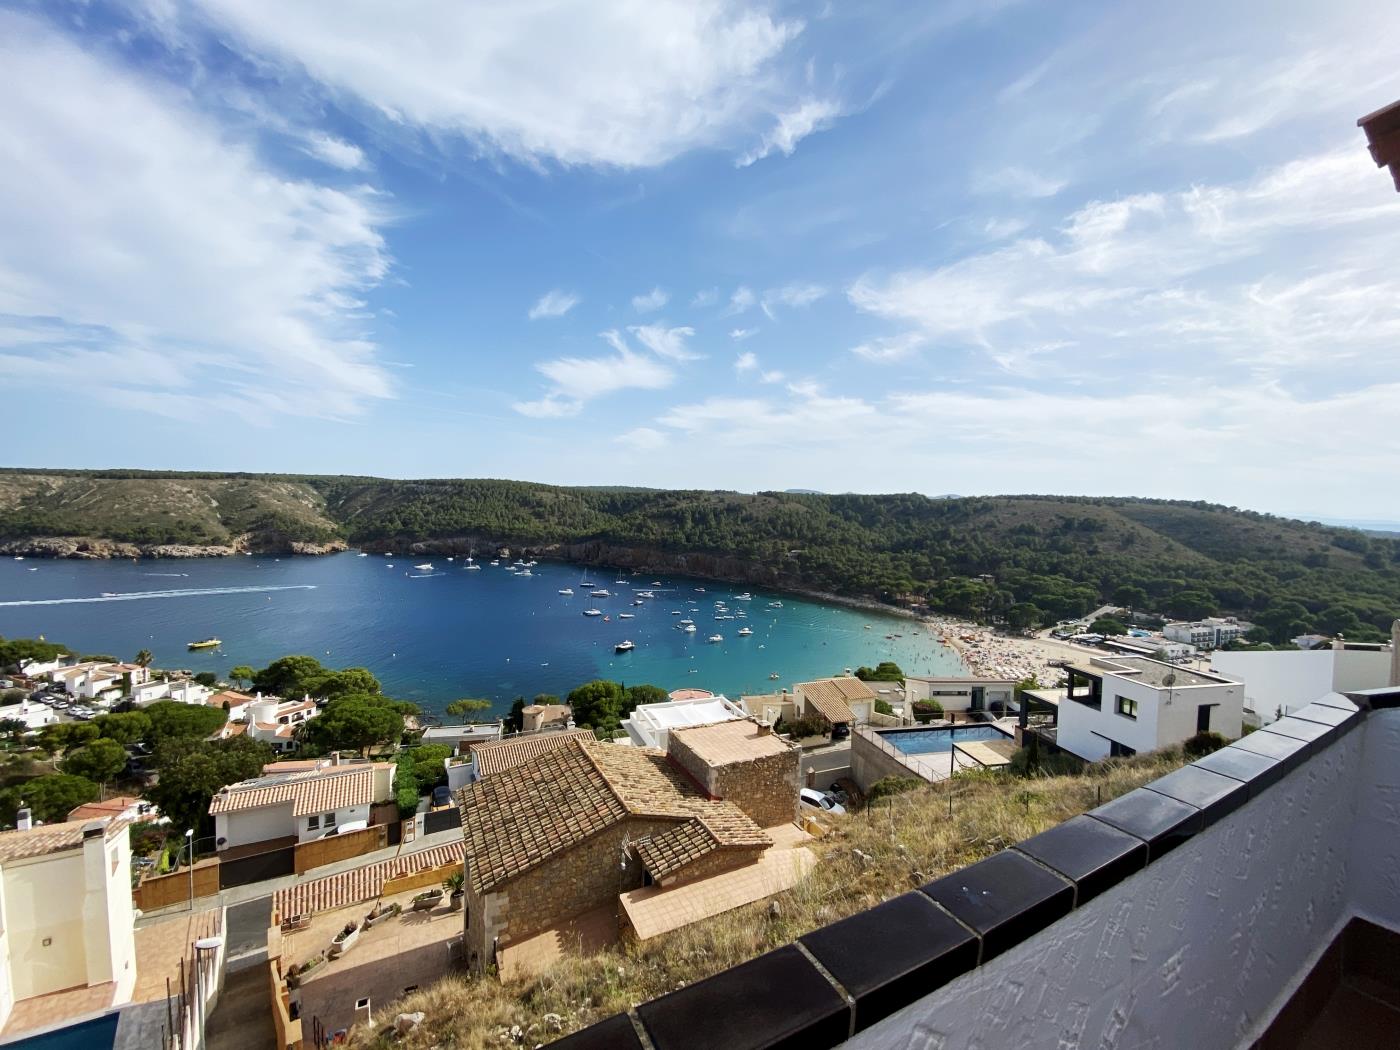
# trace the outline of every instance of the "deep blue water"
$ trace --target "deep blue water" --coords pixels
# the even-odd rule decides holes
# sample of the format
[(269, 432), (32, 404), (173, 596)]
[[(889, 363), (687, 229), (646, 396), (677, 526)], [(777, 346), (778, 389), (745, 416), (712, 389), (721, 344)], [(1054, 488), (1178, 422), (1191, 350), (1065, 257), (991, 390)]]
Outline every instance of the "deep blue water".
[(920, 730), (906, 730), (882, 734), (882, 739), (905, 754), (921, 754), (944, 753), (951, 751), (955, 733), (958, 743), (993, 740), (1008, 739), (1008, 734), (990, 725)]
[(114, 1045), (119, 1021), (119, 1013), (114, 1011), (98, 1018), (21, 1040), (15, 1045), (18, 1050), (106, 1050)]
[[(914, 621), (756, 591), (751, 602), (734, 601), (741, 588), (678, 577), (628, 576), (622, 585), (616, 572), (541, 562), (530, 577), (514, 576), (504, 567), (466, 571), (461, 560), (344, 555), (318, 557), (248, 557), (127, 561), (0, 560), (0, 636), (49, 638), (80, 650), (130, 658), (143, 647), (155, 653), (156, 665), (226, 673), (237, 664), (259, 667), (289, 652), (312, 654), (331, 667), (366, 666), (380, 678), (387, 693), (435, 709), (460, 696), (491, 697), (502, 711), (516, 694), (561, 693), (597, 676), (673, 688), (697, 686), (732, 695), (764, 691), (892, 658), (908, 673), (961, 674), (960, 659)], [(187, 652), (186, 642), (212, 636), (224, 640), (218, 651)], [(714, 600), (747, 612), (747, 619), (715, 620)], [(584, 579), (624, 597), (590, 598), (579, 584)], [(633, 588), (645, 589), (659, 579), (655, 599), (633, 607)], [(676, 630), (675, 608), (696, 623), (695, 635)], [(616, 656), (613, 646), (626, 638), (636, 642), (635, 652)], [(582, 610), (596, 606), (612, 619), (583, 617)], [(432, 561), (436, 573), (418, 573), (411, 564)], [(749, 638), (736, 635), (745, 624), (755, 632)], [(142, 591), (165, 596), (127, 599)], [(715, 632), (724, 635), (723, 643), (706, 642)], [(556, 593), (572, 586), (572, 598)]]

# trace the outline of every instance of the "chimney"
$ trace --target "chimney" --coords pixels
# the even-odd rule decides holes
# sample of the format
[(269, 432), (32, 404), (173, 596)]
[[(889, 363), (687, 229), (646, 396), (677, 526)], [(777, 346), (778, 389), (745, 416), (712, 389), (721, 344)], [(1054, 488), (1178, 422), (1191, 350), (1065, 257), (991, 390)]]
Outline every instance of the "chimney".
[(28, 830), (32, 829), (33, 825), (32, 815), (30, 809), (22, 804), (17, 813), (16, 827), (20, 830)]
[(767, 736), (772, 734), (773, 730), (772, 724), (766, 720), (757, 720), (757, 736)]

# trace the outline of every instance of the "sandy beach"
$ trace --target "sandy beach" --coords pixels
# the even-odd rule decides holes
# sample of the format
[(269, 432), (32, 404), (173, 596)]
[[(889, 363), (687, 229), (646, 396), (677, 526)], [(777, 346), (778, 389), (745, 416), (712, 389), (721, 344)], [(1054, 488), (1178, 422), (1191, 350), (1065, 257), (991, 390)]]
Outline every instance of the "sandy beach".
[(946, 617), (931, 617), (923, 621), (931, 634), (958, 652), (969, 673), (975, 676), (1020, 680), (1033, 676), (1042, 687), (1054, 686), (1063, 676), (1063, 670), (1051, 665), (1051, 661), (1068, 660), (1084, 660), (1091, 656), (1102, 656), (1102, 652), (1046, 638), (1020, 638), (998, 634), (984, 626)]

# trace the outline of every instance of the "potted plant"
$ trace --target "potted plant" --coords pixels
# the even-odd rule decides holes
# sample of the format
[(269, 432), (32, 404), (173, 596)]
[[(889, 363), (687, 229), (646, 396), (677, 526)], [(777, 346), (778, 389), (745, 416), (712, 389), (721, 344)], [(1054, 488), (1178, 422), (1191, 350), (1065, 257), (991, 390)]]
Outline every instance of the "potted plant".
[(430, 910), (440, 902), (444, 892), (442, 888), (434, 888), (422, 892), (412, 897), (411, 908), (415, 911), (423, 911)]
[(337, 957), (349, 950), (358, 939), (360, 928), (358, 923), (350, 922), (334, 936), (330, 949), (331, 958)]
[(443, 887), (450, 892), (450, 908), (454, 911), (461, 910), (464, 893), (464, 874), (463, 870), (456, 870), (443, 880)]

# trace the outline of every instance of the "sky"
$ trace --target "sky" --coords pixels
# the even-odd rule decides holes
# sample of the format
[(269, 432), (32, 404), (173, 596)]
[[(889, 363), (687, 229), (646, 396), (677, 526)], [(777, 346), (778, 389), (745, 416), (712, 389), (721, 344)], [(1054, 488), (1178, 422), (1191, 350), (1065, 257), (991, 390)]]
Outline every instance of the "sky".
[(1400, 5), (1282, 0), (1140, 4), (1037, 0), (791, 4), (720, 0), (399, 0), (160, 0), (0, 3), (0, 388), (6, 392), (1, 462), (24, 466), (279, 471), (757, 490), (1132, 495), (1199, 500), (1306, 517), (1400, 520), (1400, 193), (1370, 159), (1355, 119), (1400, 97)]

